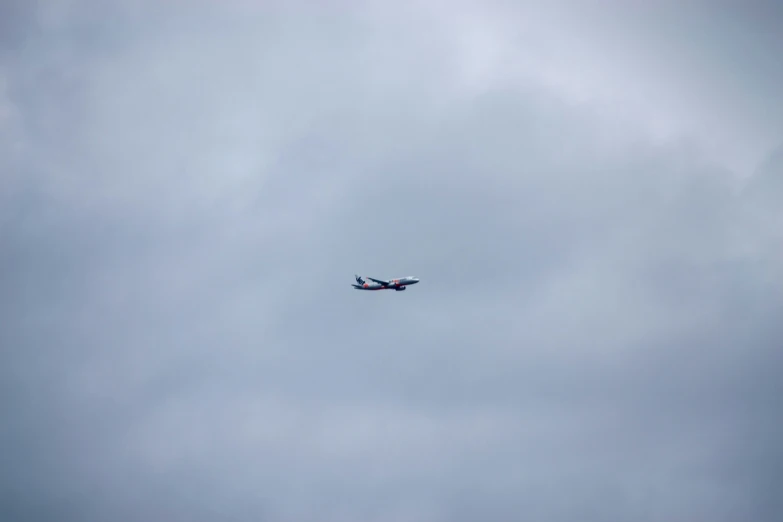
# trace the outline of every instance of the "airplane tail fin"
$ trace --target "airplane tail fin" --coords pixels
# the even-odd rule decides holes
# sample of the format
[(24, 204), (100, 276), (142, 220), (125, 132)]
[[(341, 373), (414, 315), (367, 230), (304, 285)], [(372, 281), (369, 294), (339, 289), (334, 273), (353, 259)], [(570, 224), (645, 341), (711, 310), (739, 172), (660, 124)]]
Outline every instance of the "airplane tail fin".
[(365, 282), (363, 278), (358, 275), (355, 275), (355, 278), (357, 282), (359, 285), (363, 285)]

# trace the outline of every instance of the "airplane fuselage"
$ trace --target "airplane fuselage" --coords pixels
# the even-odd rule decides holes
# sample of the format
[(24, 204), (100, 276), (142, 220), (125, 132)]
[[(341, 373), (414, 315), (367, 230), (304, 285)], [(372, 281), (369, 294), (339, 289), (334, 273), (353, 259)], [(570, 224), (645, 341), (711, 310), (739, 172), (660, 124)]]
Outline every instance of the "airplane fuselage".
[(414, 277), (405, 277), (387, 280), (379, 280), (371, 278), (367, 278), (367, 280), (357, 275), (355, 276), (357, 283), (352, 285), (355, 289), (364, 290), (389, 290), (404, 291), (406, 287), (415, 284), (419, 282), (419, 279)]

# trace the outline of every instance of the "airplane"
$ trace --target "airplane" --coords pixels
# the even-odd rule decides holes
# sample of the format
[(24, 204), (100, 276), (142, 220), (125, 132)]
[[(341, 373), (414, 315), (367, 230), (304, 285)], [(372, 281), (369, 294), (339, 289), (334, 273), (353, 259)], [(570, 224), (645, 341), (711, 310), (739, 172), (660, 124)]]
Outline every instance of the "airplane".
[(404, 291), (408, 285), (412, 285), (417, 283), (421, 280), (412, 276), (388, 280), (381, 280), (368, 277), (366, 278), (373, 282), (371, 283), (366, 282), (365, 279), (358, 275), (355, 275), (355, 279), (358, 284), (351, 284), (355, 289), (364, 290), (382, 290), (393, 289), (397, 291)]

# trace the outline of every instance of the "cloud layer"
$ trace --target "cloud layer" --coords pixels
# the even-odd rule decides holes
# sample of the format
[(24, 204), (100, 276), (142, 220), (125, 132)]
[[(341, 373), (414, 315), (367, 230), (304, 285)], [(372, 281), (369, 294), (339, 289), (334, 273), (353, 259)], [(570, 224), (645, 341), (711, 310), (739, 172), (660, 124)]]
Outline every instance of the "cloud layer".
[[(0, 509), (3, 520), (479, 520), (774, 520), (783, 508), (777, 490), (783, 467), (777, 399), (783, 394), (781, 241), (783, 158), (781, 37), (769, 28), (781, 10), (761, 2), (710, 9), (705, 5), (609, 8), (608, 3), (531, 5), (437, 3), (395, 4), (338, 2), (317, 6), (247, 2), (117, 2), (4, 3), (0, 63), (0, 271), (2, 458)], [(357, 293), (349, 287), (354, 272), (379, 277), (417, 275), (423, 282), (405, 293)]]

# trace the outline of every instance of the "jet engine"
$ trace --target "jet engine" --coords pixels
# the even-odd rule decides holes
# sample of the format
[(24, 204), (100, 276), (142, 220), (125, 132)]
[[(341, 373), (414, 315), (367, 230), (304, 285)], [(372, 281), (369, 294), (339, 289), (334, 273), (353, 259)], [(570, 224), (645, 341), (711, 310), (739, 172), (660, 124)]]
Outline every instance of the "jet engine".
[(402, 291), (406, 290), (406, 287), (402, 286), (404, 287), (395, 288), (396, 291)]

